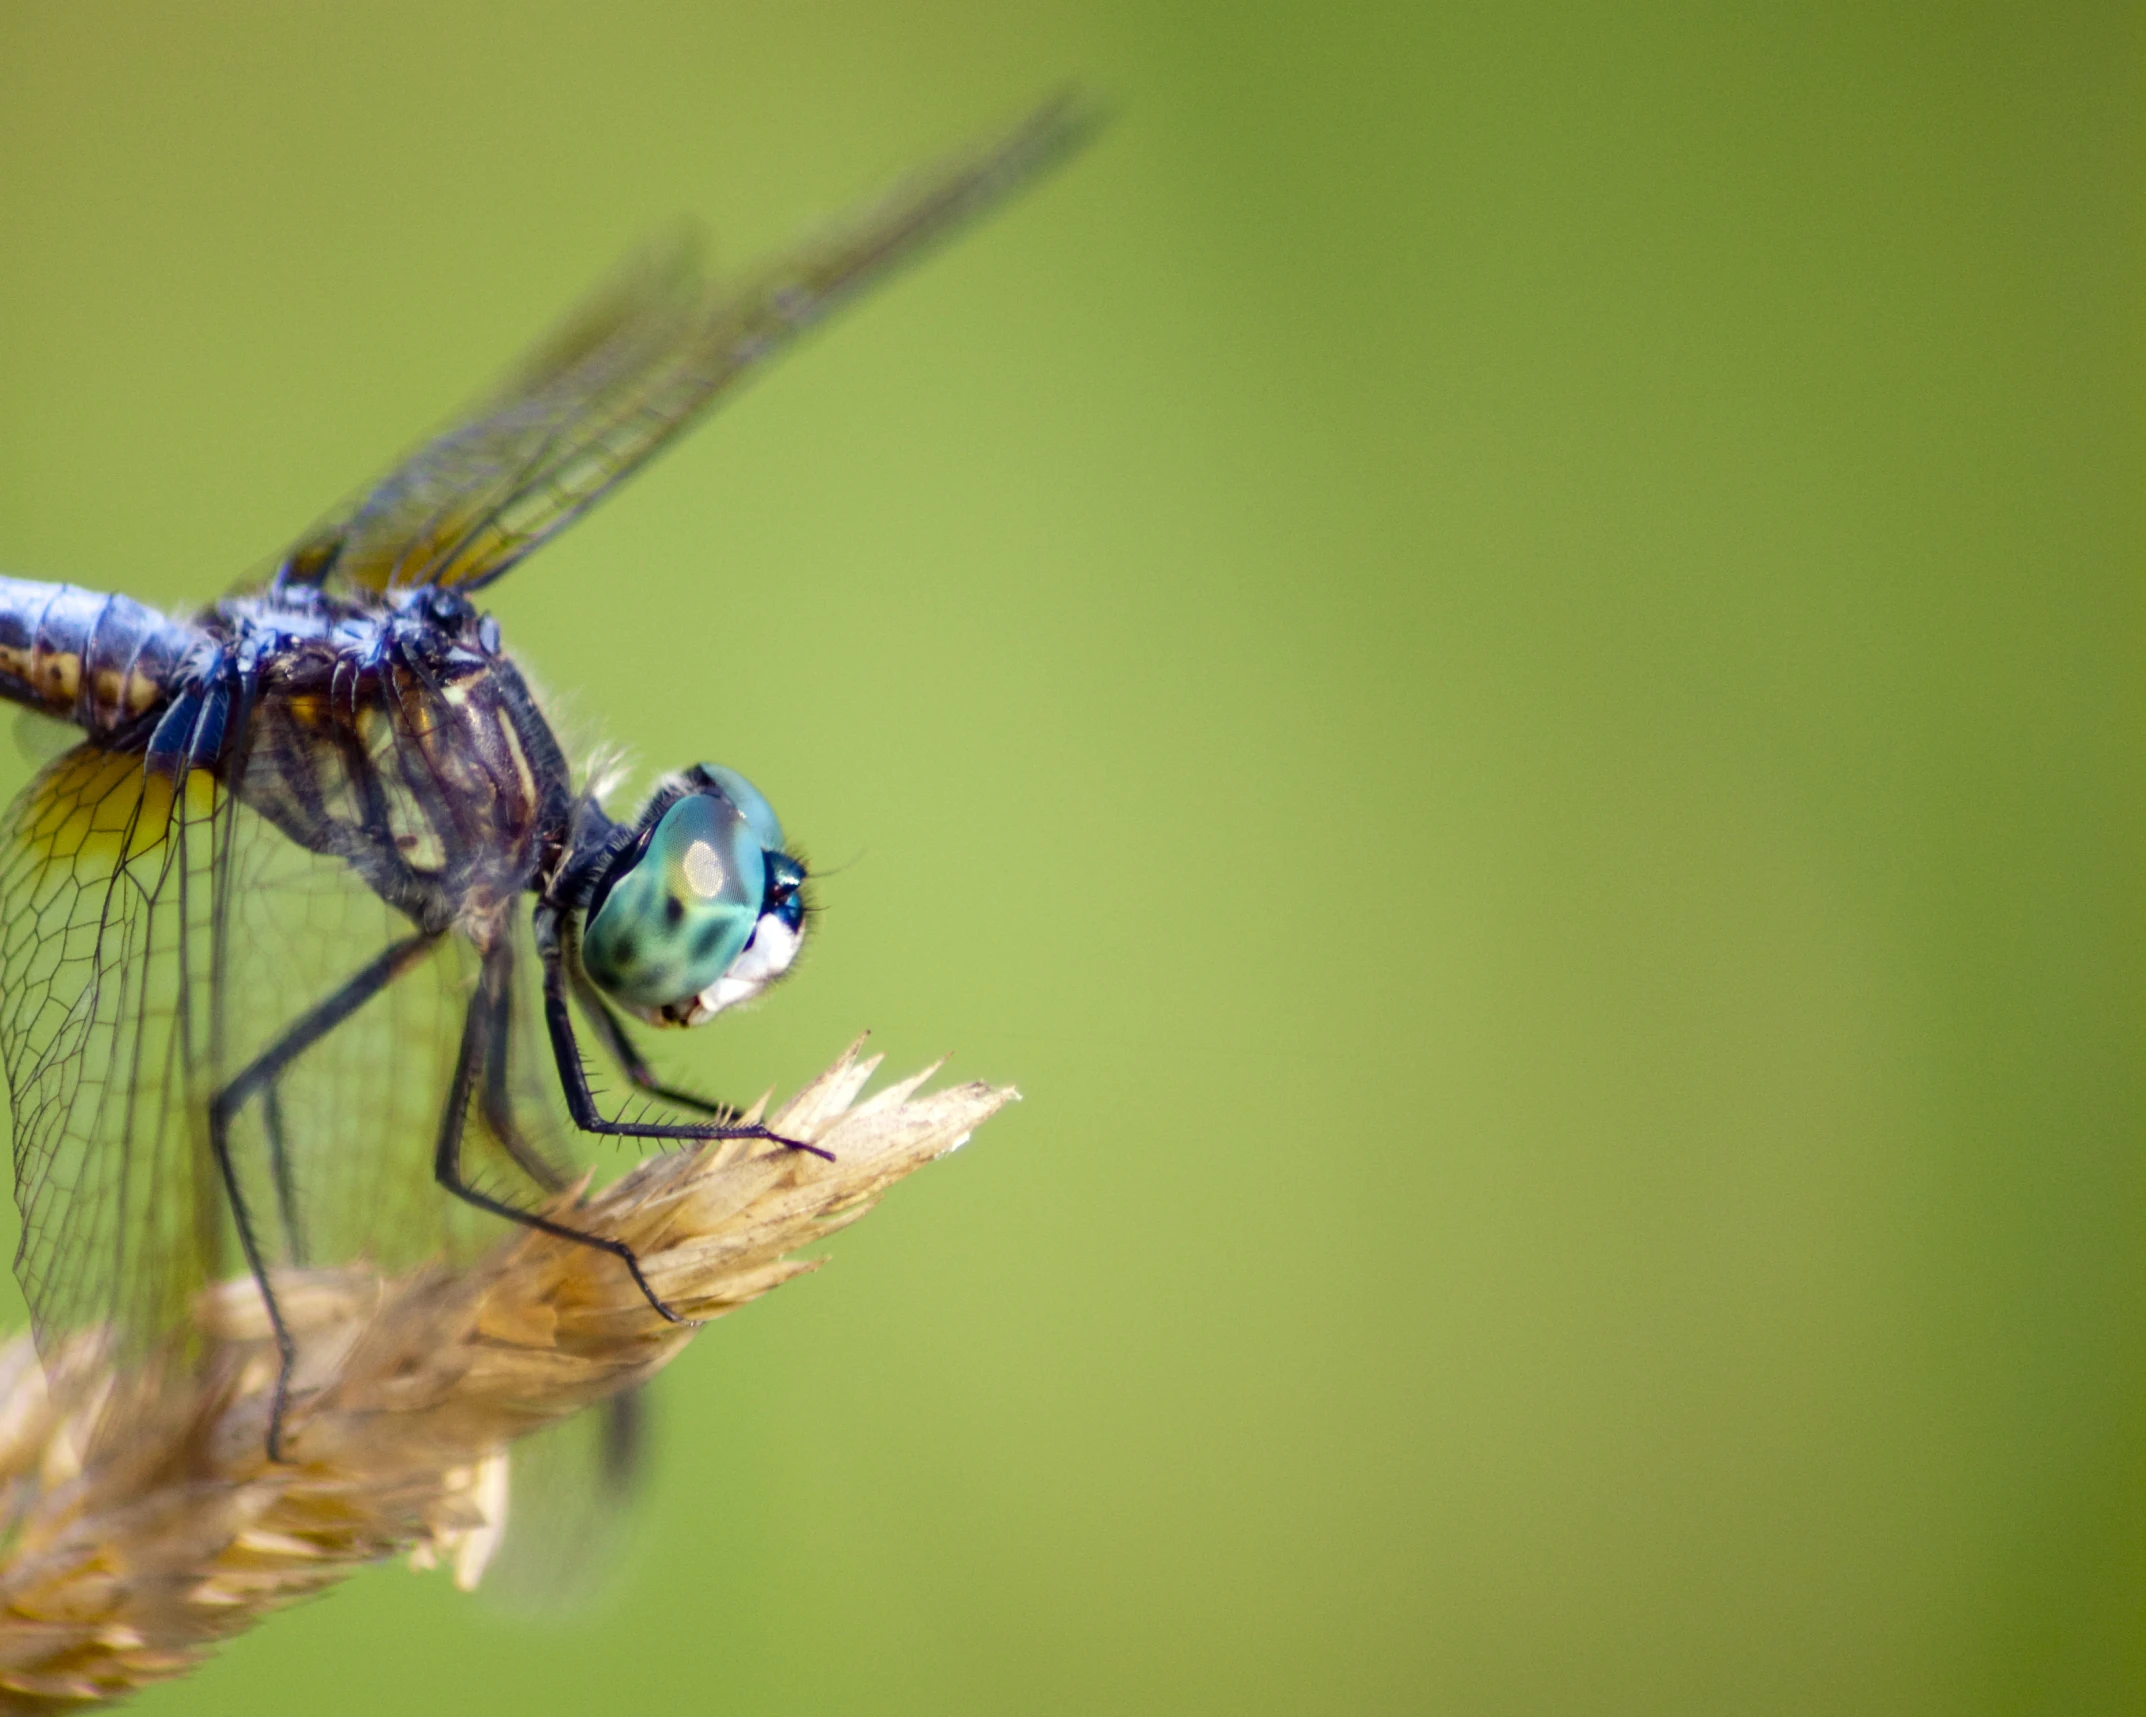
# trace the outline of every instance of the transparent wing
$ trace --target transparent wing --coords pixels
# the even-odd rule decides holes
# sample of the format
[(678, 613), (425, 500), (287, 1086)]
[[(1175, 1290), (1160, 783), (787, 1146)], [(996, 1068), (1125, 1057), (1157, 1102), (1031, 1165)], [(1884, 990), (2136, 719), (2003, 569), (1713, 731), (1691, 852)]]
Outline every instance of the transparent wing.
[[(211, 1149), (208, 1111), (215, 1094), (410, 929), (342, 860), (306, 850), (202, 769), (178, 781), (141, 760), (82, 746), (35, 779), (0, 827), (0, 1048), (13, 1104), (16, 1181), (24, 1228), (16, 1265), (47, 1367), (58, 1387), (106, 1389), (109, 1425), (137, 1389), (205, 1356), (195, 1299), (206, 1284), (246, 1273), (235, 1216), (244, 1207), (271, 1274), (362, 1261), (386, 1271), (468, 1252), (499, 1237), (504, 1225), (453, 1200), (434, 1183), (431, 1160), (474, 980), (474, 952), (452, 934), (294, 1059), (267, 1091), (238, 1111), (227, 1134), (236, 1200)], [(522, 1051), (535, 1011), (525, 992), (516, 996), (517, 1070), (509, 1100), (519, 1156), (473, 1108), (464, 1159), (476, 1184), (518, 1203), (532, 1203), (564, 1171), (522, 1167), (532, 1154), (553, 1162), (559, 1134), (537, 1064)]]
[(633, 1506), (645, 1476), (651, 1389), (645, 1383), (512, 1445), (504, 1532), (498, 1550), (484, 1570), (480, 1590), (494, 1607), (533, 1621), (596, 1609), (625, 1574), (637, 1519)]
[(89, 1376), (108, 1360), (141, 1361), (155, 1338), (167, 1337), (174, 1358), (190, 1349), (187, 1308), (220, 1263), (215, 1190), (202, 1176), (197, 1043), (205, 1040), (216, 795), (213, 781), (198, 773), (183, 782), (83, 746), (49, 766), (16, 802), (0, 842), (0, 1041), (13, 1107), (17, 1196), (24, 1220), (16, 1267), (48, 1364)]
[(1038, 109), (1013, 129), (907, 181), (874, 205), (737, 282), (707, 285), (689, 246), (676, 246), (636, 263), (566, 322), (469, 420), (438, 437), (290, 550), (280, 575), (289, 582), (345, 581), (374, 590), (429, 584), (476, 586), (505, 572), (640, 467), (714, 400), (852, 292), (880, 278), (1065, 155), (1087, 132), (1090, 122), (1070, 99), (1062, 97)]

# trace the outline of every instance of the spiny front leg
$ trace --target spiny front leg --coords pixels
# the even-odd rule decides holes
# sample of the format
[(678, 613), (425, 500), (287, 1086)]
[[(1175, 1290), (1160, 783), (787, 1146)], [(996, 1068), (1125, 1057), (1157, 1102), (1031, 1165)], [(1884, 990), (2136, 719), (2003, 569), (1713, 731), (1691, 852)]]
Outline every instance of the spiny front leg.
[(565, 954), (553, 927), (544, 925), (537, 936), (543, 964), (545, 1016), (556, 1068), (575, 1127), (591, 1135), (678, 1142), (760, 1139), (832, 1162), (833, 1154), (806, 1141), (789, 1138), (759, 1124), (717, 1120), (683, 1123), (624, 1122), (608, 1118), (598, 1110), (575, 1033), (568, 999)]
[(739, 1106), (701, 1097), (661, 1082), (643, 1058), (627, 1027), (591, 984), (575, 973), (572, 988), (586, 1018), (632, 1086), (673, 1106), (706, 1114), (725, 1124), (734, 1123), (742, 1112)]

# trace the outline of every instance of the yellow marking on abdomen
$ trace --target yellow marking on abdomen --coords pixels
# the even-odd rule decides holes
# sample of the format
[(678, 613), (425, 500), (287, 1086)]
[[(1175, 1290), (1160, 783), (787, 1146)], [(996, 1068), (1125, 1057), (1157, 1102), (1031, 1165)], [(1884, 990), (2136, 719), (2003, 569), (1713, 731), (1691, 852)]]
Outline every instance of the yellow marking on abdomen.
[(28, 684), (48, 707), (72, 706), (80, 687), (81, 661), (78, 652), (42, 651), (33, 646), (28, 648), (0, 647), (0, 670)]

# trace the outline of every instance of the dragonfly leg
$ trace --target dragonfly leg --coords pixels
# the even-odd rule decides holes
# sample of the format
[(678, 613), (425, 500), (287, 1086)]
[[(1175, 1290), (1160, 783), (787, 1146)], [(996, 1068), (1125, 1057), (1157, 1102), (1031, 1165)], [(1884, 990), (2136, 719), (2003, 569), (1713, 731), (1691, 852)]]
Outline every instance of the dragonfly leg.
[(695, 1110), (726, 1123), (734, 1122), (741, 1112), (737, 1106), (703, 1098), (660, 1082), (635, 1045), (625, 1024), (595, 990), (594, 985), (578, 980), (573, 986), (584, 1015), (628, 1079), (636, 1088), (679, 1108)]
[(738, 1138), (761, 1139), (832, 1162), (832, 1153), (817, 1145), (786, 1137), (762, 1125), (711, 1120), (693, 1123), (654, 1123), (614, 1121), (602, 1115), (596, 1104), (574, 1029), (568, 1001), (564, 951), (558, 940), (556, 926), (540, 926), (537, 940), (543, 958), (545, 1017), (557, 1070), (574, 1123), (581, 1131), (600, 1136), (692, 1142)]
[[(504, 1063), (507, 1047), (504, 1034), (495, 1029), (496, 1012), (482, 992), (467, 1009), (462, 1040), (436, 1146), (435, 1178), (443, 1188), (472, 1206), (556, 1238), (604, 1251), (618, 1258), (651, 1308), (671, 1323), (691, 1323), (662, 1300), (647, 1281), (636, 1253), (626, 1242), (573, 1227), (499, 1199), (470, 1184), (462, 1174), (461, 1151), (470, 1104), (481, 1072), (489, 1080), (492, 1062)], [(492, 987), (489, 976), (480, 991)]]
[(272, 1167), (287, 1221), (290, 1185), (279, 1106), (273, 1096), (275, 1082), (292, 1061), (329, 1033), (431, 949), (438, 936), (420, 932), (391, 945), (325, 1000), (309, 1010), (211, 1099), (208, 1116), (210, 1143), (231, 1209), (247, 1265), (261, 1295), (280, 1358), (267, 1438), (269, 1460), (282, 1461), (282, 1429), (297, 1352), (270, 1281), (265, 1259), (231, 1151), (230, 1128), (241, 1108), (259, 1093), (275, 1119), (270, 1132)]
[(229, 1115), (211, 1107), (211, 1143), (246, 1260), (260, 1293), (279, 1356), (278, 1372), (273, 1394), (267, 1438), (267, 1458), (273, 1463), (283, 1460), (281, 1431), (290, 1383), (296, 1360), (296, 1347), (270, 1283), (248, 1206), (237, 1176), (228, 1138)]
[(269, 1147), (269, 1160), (279, 1214), (292, 1264), (302, 1267), (308, 1262), (308, 1251), (297, 1205), (296, 1186), (291, 1167), (280, 1097), (280, 1082), (272, 1078), (261, 1094), (262, 1120)]
[(485, 962), (477, 1003), (490, 1013), (486, 1026), (488, 1052), (484, 1057), (482, 1083), (477, 1097), (486, 1126), (514, 1163), (545, 1193), (557, 1193), (570, 1178), (531, 1141), (517, 1119), (508, 1078), (511, 992), (508, 980), (511, 943), (506, 945)]

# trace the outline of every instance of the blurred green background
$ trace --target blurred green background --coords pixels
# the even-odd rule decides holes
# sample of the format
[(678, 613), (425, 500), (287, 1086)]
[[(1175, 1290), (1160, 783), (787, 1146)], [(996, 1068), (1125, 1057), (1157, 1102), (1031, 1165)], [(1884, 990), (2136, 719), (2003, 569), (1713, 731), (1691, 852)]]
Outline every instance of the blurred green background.
[(705, 756), (749, 771), (831, 877), (810, 969), (752, 1017), (660, 1045), (670, 1072), (731, 1093), (801, 1080), (864, 1026), (892, 1061), (1018, 1081), (1029, 1098), (835, 1244), (832, 1267), (711, 1331), (672, 1373), (646, 1541), (615, 1605), (580, 1624), (528, 1630), (397, 1566), (250, 1636), (142, 1711), (2136, 1712), (2146, 1696), (2142, 520), (2146, 143), (2137, 7), (1236, 7), (1214, 4), (59, 6), (0, 9), (0, 565), (176, 603), (209, 597), (475, 389), (639, 236), (689, 212), (748, 254), (1074, 77), (1111, 99), (1117, 122), (1076, 167), (848, 315), (495, 594), (494, 611), (579, 740), (618, 739), (651, 770)]

